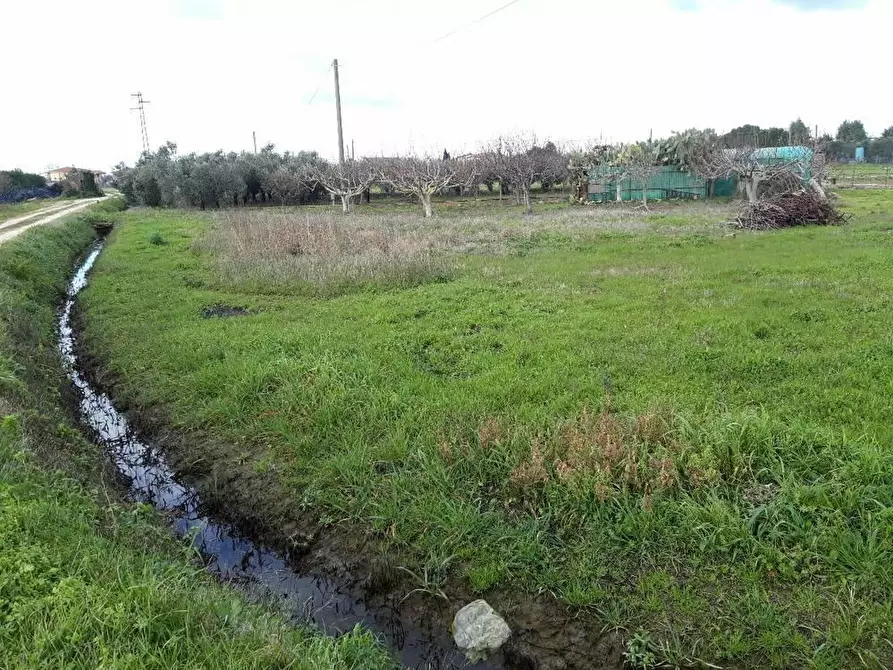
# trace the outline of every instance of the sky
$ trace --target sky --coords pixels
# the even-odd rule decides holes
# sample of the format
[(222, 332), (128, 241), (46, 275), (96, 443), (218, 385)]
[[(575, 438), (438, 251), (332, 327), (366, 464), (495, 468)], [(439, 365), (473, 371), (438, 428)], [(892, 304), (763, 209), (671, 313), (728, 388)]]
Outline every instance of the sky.
[(94, 0), (86, 4), (65, 0), (42, 0), (38, 10), (33, 3), (6, 3), (1, 13), (0, 62), (16, 63), (14, 75), (6, 74), (0, 106), (0, 169), (17, 167), (34, 172), (65, 165), (107, 170), (120, 161), (132, 164), (141, 152), (140, 128), (131, 93), (144, 93), (150, 146), (173, 140), (181, 151), (250, 150), (254, 131), (259, 147), (271, 142), (280, 150), (314, 150), (329, 158), (338, 155), (331, 60), (339, 59), (345, 140), (360, 155), (471, 151), (498, 134), (524, 132), (562, 142), (631, 141), (694, 127), (711, 127), (721, 132), (746, 123), (785, 127), (797, 117), (832, 134), (843, 119), (861, 118), (871, 135), (893, 124), (893, 90), (884, 82), (893, 14), (891, 0), (519, 0), (481, 20), (510, 0), (250, 0)]

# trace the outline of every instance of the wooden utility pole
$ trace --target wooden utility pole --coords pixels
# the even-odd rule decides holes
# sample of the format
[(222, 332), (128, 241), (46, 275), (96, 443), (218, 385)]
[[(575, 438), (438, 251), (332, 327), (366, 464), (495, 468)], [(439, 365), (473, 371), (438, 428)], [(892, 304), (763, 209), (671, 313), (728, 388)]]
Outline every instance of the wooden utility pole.
[(339, 149), (339, 163), (343, 165), (345, 160), (345, 155), (343, 135), (342, 118), (340, 92), (339, 74), (338, 65), (338, 60), (334, 58), (333, 62), (335, 89), (335, 96), (337, 120), (338, 145)]
[(257, 152), (256, 133), (255, 131), (252, 131), (253, 142), (254, 150), (255, 155)]

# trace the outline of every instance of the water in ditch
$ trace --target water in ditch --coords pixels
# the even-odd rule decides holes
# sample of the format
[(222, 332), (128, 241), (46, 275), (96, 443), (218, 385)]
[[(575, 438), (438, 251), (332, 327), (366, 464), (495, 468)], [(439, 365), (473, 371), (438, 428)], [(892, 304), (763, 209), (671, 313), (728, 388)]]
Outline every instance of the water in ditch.
[(454, 644), (448, 632), (434, 633), (419, 628), (393, 608), (382, 606), (371, 607), (363, 602), (362, 595), (345, 585), (319, 575), (296, 574), (282, 556), (241, 536), (229, 525), (217, 523), (202, 513), (198, 492), (179, 481), (156, 447), (136, 433), (123, 414), (117, 411), (110, 398), (92, 387), (79, 363), (77, 355), (77, 334), (72, 325), (72, 313), (78, 294), (87, 284), (87, 276), (102, 250), (103, 242), (98, 241), (75, 270), (59, 318), (59, 349), (66, 372), (76, 391), (80, 417), (96, 442), (103, 447), (130, 484), (131, 496), (137, 501), (151, 504), (171, 517), (174, 531), (179, 535), (191, 535), (197, 548), (206, 559), (207, 567), (222, 580), (248, 584), (284, 601), (298, 618), (311, 620), (327, 633), (336, 635), (353, 629), (358, 624), (378, 634), (405, 667), (436, 670), (469, 667), (489, 670), (504, 667), (500, 661), (492, 660), (469, 666)]

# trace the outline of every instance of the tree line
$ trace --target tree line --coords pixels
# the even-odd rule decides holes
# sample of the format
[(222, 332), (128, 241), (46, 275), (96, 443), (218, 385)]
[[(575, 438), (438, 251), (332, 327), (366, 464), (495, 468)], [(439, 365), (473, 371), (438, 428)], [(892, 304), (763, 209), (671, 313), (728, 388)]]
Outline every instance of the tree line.
[(373, 185), (384, 194), (396, 193), (417, 198), (427, 217), (433, 213), (431, 199), (435, 194), (447, 192), (463, 193), (476, 192), (482, 187), (515, 196), (517, 202), (531, 208), (531, 191), (535, 185), (546, 189), (567, 179), (568, 155), (551, 142), (540, 143), (534, 136), (518, 135), (498, 139), (477, 154), (453, 157), (446, 151), (436, 156), (365, 157), (340, 163), (325, 161), (316, 152), (280, 153), (270, 144), (258, 152), (189, 154), (179, 156), (176, 144), (169, 142), (154, 152), (144, 153), (133, 168), (120, 163), (114, 171), (115, 182), (129, 202), (154, 207), (196, 207), (201, 209), (272, 203), (285, 205), (318, 203), (329, 199), (340, 202), (345, 213), (359, 197), (369, 199)]
[(306, 187), (306, 181), (300, 178), (312, 164), (322, 161), (315, 152), (278, 153), (272, 145), (266, 145), (259, 153), (218, 151), (212, 153), (179, 155), (176, 143), (168, 142), (155, 151), (144, 153), (132, 168), (120, 163), (113, 171), (115, 183), (129, 202), (152, 207), (180, 207), (215, 208), (269, 202), (285, 204), (306, 204), (318, 201), (322, 191), (318, 188)]
[(883, 131), (880, 137), (870, 138), (867, 133), (862, 122), (858, 120), (851, 121), (847, 120), (841, 124), (834, 139), (827, 136), (822, 138), (825, 144), (825, 152), (829, 159), (836, 161), (854, 161), (856, 149), (862, 146), (865, 150), (865, 160), (874, 163), (893, 163), (893, 125)]
[(826, 133), (818, 135), (799, 117), (786, 128), (778, 127), (763, 128), (748, 124), (735, 128), (720, 137), (724, 145), (735, 148), (750, 146), (764, 147), (801, 146), (816, 148), (824, 153), (830, 162), (847, 162), (855, 160), (856, 147), (863, 147), (865, 151), (865, 159), (870, 162), (884, 163), (893, 162), (893, 126), (888, 127), (879, 137), (870, 138), (861, 120), (845, 120), (839, 126), (834, 136)]
[(787, 129), (744, 125), (721, 135), (710, 129), (690, 129), (667, 138), (627, 144), (568, 147), (527, 134), (502, 135), (470, 154), (453, 157), (445, 150), (442, 155), (413, 155), (351, 159), (342, 163), (326, 161), (315, 152), (277, 152), (272, 144), (256, 152), (222, 152), (179, 155), (176, 144), (169, 142), (153, 152), (143, 154), (135, 166), (117, 165), (114, 172), (116, 183), (130, 202), (155, 207), (221, 208), (267, 203), (286, 205), (338, 202), (346, 213), (359, 199), (370, 199), (373, 186), (379, 193), (408, 195), (417, 199), (426, 217), (433, 214), (432, 196), (445, 193), (476, 194), (482, 189), (508, 196), (530, 213), (534, 188), (547, 190), (560, 183), (572, 189), (571, 199), (582, 203), (588, 196), (589, 171), (596, 166), (610, 166), (611, 177), (646, 182), (667, 164), (703, 177), (710, 184), (726, 176), (738, 176), (750, 201), (759, 196), (759, 180), (766, 181), (766, 164), (752, 155), (755, 148), (803, 145), (825, 153), (832, 160), (848, 157), (850, 145), (868, 145), (868, 155), (887, 156), (885, 147), (893, 148), (893, 126), (882, 137), (870, 142), (860, 121), (846, 121), (839, 127), (836, 140), (826, 136), (816, 138), (803, 121), (797, 118)]
[(798, 118), (786, 129), (778, 127), (764, 129), (753, 125), (747, 125), (736, 128), (722, 137), (728, 146), (735, 146), (741, 143), (767, 147), (776, 147), (788, 145), (801, 145), (811, 147), (816, 147), (826, 155), (827, 159), (833, 162), (848, 162), (854, 160), (857, 146), (865, 149), (865, 159), (870, 162), (883, 163), (893, 162), (893, 126), (887, 127), (879, 137), (872, 138), (868, 134), (861, 120), (845, 120), (839, 126), (834, 136), (827, 134), (816, 135), (808, 125)]

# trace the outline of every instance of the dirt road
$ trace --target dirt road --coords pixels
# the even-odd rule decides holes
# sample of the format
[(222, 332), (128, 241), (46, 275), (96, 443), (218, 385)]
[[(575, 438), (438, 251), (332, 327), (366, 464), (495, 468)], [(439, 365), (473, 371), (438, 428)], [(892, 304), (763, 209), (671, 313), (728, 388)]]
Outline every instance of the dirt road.
[(55, 221), (72, 213), (83, 209), (96, 202), (102, 200), (107, 196), (103, 197), (57, 203), (16, 218), (8, 219), (0, 224), (0, 244), (35, 226), (42, 225)]

